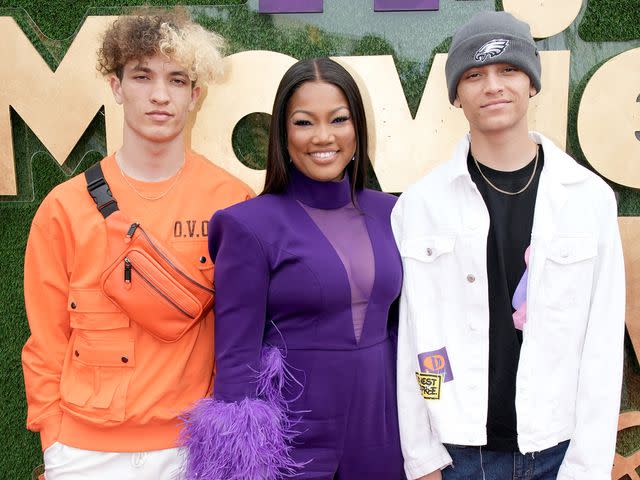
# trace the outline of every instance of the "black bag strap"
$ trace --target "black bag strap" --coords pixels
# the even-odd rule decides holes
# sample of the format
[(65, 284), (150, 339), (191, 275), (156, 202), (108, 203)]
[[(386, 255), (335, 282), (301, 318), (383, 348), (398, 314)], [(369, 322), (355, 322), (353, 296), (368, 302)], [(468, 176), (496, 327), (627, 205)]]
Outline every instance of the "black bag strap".
[(112, 195), (108, 184), (105, 179), (101, 166), (101, 162), (98, 162), (89, 168), (84, 172), (87, 184), (87, 188), (91, 196), (96, 204), (99, 211), (105, 219), (110, 215), (119, 209), (116, 201)]

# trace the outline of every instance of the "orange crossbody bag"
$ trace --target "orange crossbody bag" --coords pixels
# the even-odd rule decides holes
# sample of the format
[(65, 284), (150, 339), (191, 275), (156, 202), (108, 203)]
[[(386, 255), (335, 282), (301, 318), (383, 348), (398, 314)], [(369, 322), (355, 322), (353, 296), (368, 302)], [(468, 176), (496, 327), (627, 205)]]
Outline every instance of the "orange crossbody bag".
[(84, 172), (88, 190), (105, 221), (108, 238), (107, 267), (101, 277), (100, 283), (104, 294), (135, 322), (157, 338), (165, 342), (176, 342), (212, 309), (214, 298), (214, 289), (195, 280), (202, 275), (196, 266), (183, 265), (169, 249), (151, 236), (139, 223), (133, 222), (121, 211), (112, 195), (99, 162)]

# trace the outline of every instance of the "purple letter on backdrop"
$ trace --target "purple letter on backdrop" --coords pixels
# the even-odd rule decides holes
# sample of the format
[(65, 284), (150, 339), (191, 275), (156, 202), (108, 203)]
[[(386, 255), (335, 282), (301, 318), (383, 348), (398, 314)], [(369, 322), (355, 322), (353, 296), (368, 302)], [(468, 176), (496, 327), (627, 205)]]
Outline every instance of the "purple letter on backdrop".
[(308, 13), (323, 12), (323, 0), (259, 0), (259, 13)]
[(439, 10), (439, 0), (374, 0), (374, 11), (398, 11), (421, 10)]

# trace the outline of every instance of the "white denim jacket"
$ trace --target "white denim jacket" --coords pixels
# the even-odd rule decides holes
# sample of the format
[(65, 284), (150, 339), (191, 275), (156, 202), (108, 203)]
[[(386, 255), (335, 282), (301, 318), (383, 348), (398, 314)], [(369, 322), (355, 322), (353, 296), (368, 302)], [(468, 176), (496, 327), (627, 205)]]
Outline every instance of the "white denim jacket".
[[(624, 268), (614, 193), (599, 177), (582, 167), (542, 135), (532, 132), (529, 136), (544, 149), (544, 166), (540, 176), (532, 229), (527, 290), (527, 315), (516, 381), (516, 402), (518, 443), (521, 453), (538, 452), (570, 438), (570, 443), (557, 479), (564, 480), (609, 480), (615, 448), (622, 376), (625, 299)], [(489, 216), (484, 202), (467, 170), (468, 136), (458, 144), (453, 158), (408, 189), (400, 198), (392, 214), (392, 226), (404, 265), (404, 283), (401, 296), (398, 348), (398, 405), (402, 448), (407, 476), (414, 479), (452, 463), (443, 444), (486, 445), (489, 343), (489, 313), (486, 259)], [(448, 374), (440, 389), (440, 399), (423, 400), (415, 373), (421, 371), (418, 354), (430, 355), (426, 367), (437, 368), (447, 361)]]

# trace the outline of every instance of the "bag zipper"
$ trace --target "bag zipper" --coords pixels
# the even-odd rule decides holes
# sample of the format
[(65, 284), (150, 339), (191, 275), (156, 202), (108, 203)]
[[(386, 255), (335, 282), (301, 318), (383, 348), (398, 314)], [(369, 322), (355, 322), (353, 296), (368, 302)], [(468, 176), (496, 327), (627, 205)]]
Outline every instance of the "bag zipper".
[(126, 284), (130, 284), (131, 282), (131, 275), (132, 265), (129, 258), (125, 256), (124, 263), (125, 263), (124, 268), (124, 280)]
[(191, 319), (195, 319), (195, 317), (187, 312), (182, 308), (174, 301), (157, 287), (138, 269), (134, 266), (129, 257), (125, 257), (124, 262), (125, 263), (124, 276), (125, 283), (131, 283), (131, 271), (134, 271), (154, 290), (169, 303), (183, 314)]
[(157, 248), (148, 235), (145, 230), (141, 227), (139, 223), (133, 222), (129, 228), (125, 237), (130, 240), (134, 234), (138, 227), (154, 250), (167, 262), (182, 276), (190, 282), (205, 291), (209, 293), (215, 293), (215, 289), (211, 289), (206, 286), (201, 284), (195, 280), (178, 268), (175, 265), (162, 251)]

